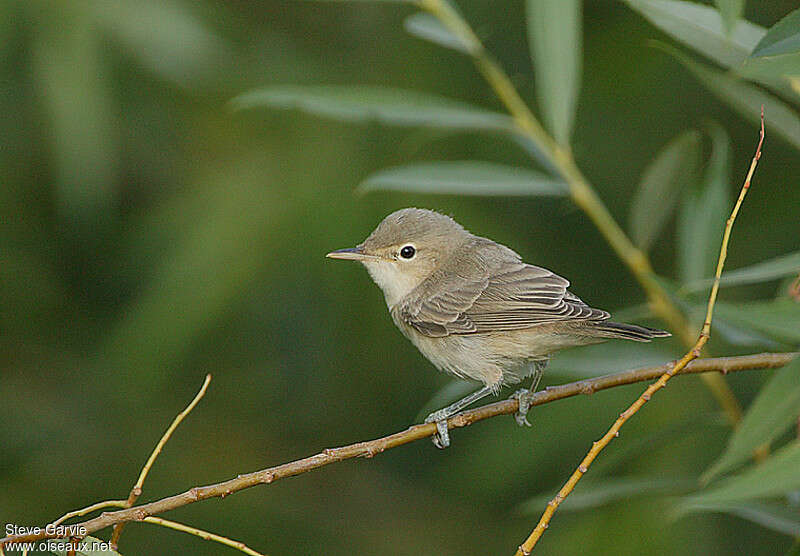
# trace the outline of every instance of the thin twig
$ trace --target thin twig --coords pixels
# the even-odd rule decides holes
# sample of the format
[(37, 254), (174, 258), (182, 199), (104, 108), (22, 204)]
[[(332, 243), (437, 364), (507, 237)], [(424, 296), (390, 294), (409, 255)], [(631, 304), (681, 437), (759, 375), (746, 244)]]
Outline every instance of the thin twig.
[(599, 453), (619, 434), (619, 430), (658, 390), (662, 389), (672, 377), (683, 369), (693, 360), (699, 357), (702, 349), (709, 339), (714, 308), (719, 288), (720, 279), (727, 255), (727, 249), (733, 225), (750, 186), (751, 180), (761, 154), (761, 149), (765, 135), (763, 105), (761, 115), (761, 126), (758, 144), (745, 180), (736, 203), (727, 221), (719, 253), (714, 282), (709, 296), (705, 320), (701, 333), (692, 348), (654, 383), (648, 387), (630, 407), (621, 414), (608, 431), (600, 440), (593, 443), (592, 447), (562, 488), (548, 504), (537, 525), (523, 544), (518, 547), (516, 556), (529, 556), (538, 541), (546, 530), (553, 515), (563, 501), (572, 491)]
[[(178, 414), (162, 436), (143, 467), (135, 484), (131, 490), (127, 499), (124, 503), (124, 507), (131, 508), (138, 498), (142, 493), (142, 487), (147, 476), (155, 461), (176, 429), (185, 418), (194, 408), (199, 402), (205, 394), (211, 380), (211, 374), (207, 374), (200, 389), (193, 399), (185, 409)], [(117, 546), (121, 534), (124, 527), (124, 523), (118, 523), (114, 527), (110, 541), (111, 546)]]
[[(146, 504), (113, 512), (106, 512), (97, 517), (74, 525), (85, 527), (88, 534), (121, 522), (140, 521), (147, 517), (213, 497), (223, 497), (260, 484), (268, 484), (281, 479), (298, 475), (338, 462), (358, 457), (370, 458), (387, 450), (418, 440), (430, 437), (436, 432), (436, 424), (419, 424), (394, 434), (373, 440), (325, 450), (313, 456), (243, 475), (220, 483), (192, 488), (185, 492)], [(636, 369), (547, 388), (533, 395), (531, 405), (536, 406), (579, 395), (590, 395), (601, 390), (656, 379), (674, 366), (669, 363), (659, 366)], [(800, 353), (765, 353), (743, 356), (712, 358), (696, 360), (685, 367), (680, 374), (692, 374), (712, 372), (727, 373), (747, 370), (782, 367), (796, 358)], [(449, 429), (465, 427), (477, 422), (502, 415), (511, 415), (518, 411), (518, 399), (508, 399), (457, 414), (448, 420)], [(0, 538), (0, 547), (4, 544), (32, 541), (54, 537), (43, 532), (39, 534), (16, 535)]]
[[(511, 115), (518, 133), (530, 140), (543, 152), (558, 170), (568, 185), (571, 199), (593, 222), (612, 248), (631, 271), (646, 293), (652, 310), (667, 323), (668, 327), (687, 347), (694, 346), (695, 333), (685, 316), (676, 306), (658, 280), (646, 253), (635, 246), (616, 221), (576, 163), (569, 147), (558, 143), (547, 133), (531, 110), (519, 94), (508, 75), (486, 50), (468, 23), (447, 0), (417, 0), (418, 6), (437, 18), (443, 26), (460, 39), (480, 72)], [(720, 375), (702, 375), (702, 379), (726, 414), (729, 422), (734, 426), (741, 418), (741, 407), (731, 389)]]
[(150, 523), (158, 525), (194, 535), (207, 540), (217, 542), (236, 549), (251, 556), (265, 556), (265, 555), (250, 548), (242, 542), (238, 541), (193, 527), (173, 521), (151, 516), (143, 519), (142, 522)]
[(109, 500), (95, 503), (84, 508), (68, 512), (50, 524), (51, 527), (55, 527), (67, 520), (75, 517), (79, 517), (105, 508), (112, 507), (124, 508), (129, 507), (126, 500)]

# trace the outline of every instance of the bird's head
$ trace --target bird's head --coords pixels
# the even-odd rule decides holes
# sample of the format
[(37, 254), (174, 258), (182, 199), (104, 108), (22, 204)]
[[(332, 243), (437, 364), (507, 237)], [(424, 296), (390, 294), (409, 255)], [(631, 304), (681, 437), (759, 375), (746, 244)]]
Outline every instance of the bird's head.
[(366, 267), (374, 281), (383, 290), (388, 306), (392, 307), (432, 274), (442, 262), (470, 236), (469, 232), (451, 218), (433, 211), (414, 208), (406, 208), (389, 214), (362, 243), (352, 248), (342, 249), (328, 253), (326, 257), (359, 261)]

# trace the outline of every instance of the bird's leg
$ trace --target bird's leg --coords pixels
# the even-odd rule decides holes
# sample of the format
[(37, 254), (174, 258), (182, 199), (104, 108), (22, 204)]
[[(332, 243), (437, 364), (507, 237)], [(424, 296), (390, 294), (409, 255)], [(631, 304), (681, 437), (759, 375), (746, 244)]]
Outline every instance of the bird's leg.
[(517, 399), (519, 403), (518, 411), (514, 415), (515, 419), (520, 426), (532, 426), (527, 419), (527, 414), (530, 408), (530, 403), (532, 395), (536, 392), (544, 370), (547, 364), (548, 360), (537, 360), (532, 363), (533, 367), (533, 377), (531, 385), (529, 389), (521, 389), (514, 393), (511, 397)]
[(449, 446), (449, 432), (447, 420), (471, 404), (493, 393), (492, 387), (485, 386), (448, 406), (432, 413), (425, 419), (425, 423), (436, 423), (437, 428), (437, 432), (433, 437), (433, 443), (438, 448), (443, 449)]

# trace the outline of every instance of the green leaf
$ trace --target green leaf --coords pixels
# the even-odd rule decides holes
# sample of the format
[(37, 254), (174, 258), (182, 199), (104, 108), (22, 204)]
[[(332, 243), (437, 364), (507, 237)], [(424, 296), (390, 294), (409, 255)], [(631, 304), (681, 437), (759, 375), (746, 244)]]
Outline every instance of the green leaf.
[(708, 277), (714, 274), (718, 252), (729, 210), (730, 201), (729, 196), (731, 145), (727, 132), (715, 123), (709, 130), (712, 141), (712, 153), (703, 179), (682, 198), (681, 206), (678, 216), (677, 236), (678, 242), (678, 264), (681, 283)]
[(408, 33), (417, 37), (434, 43), (444, 47), (464, 53), (469, 53), (469, 49), (460, 38), (450, 32), (437, 18), (430, 14), (424, 13), (417, 13), (407, 17), (404, 21), (404, 28)]
[[(715, 314), (712, 326), (714, 336), (720, 338), (733, 345), (751, 347), (757, 346), (772, 349), (779, 350), (785, 347), (784, 343), (778, 342), (769, 336), (761, 332), (746, 326), (738, 325), (732, 323), (726, 320), (718, 314)], [(692, 310), (692, 316), (695, 322), (699, 323), (703, 322), (706, 310), (706, 306), (698, 307)]]
[(800, 51), (795, 53), (781, 56), (749, 58), (740, 66), (735, 68), (736, 73), (748, 79), (765, 83), (774, 83), (781, 79), (786, 79), (788, 80), (800, 78)]
[(682, 510), (700, 506), (736, 503), (757, 499), (779, 496), (800, 488), (800, 441), (793, 441), (775, 452), (763, 462), (750, 467), (738, 474), (722, 481), (717, 486), (706, 489), (698, 495), (687, 498), (682, 505)]
[(715, 4), (722, 17), (726, 30), (730, 33), (736, 26), (737, 22), (741, 19), (745, 5), (745, 0), (715, 0)]
[(673, 48), (666, 45), (659, 45), (662, 49), (671, 54), (677, 59), (707, 88), (716, 96), (748, 120), (757, 125), (760, 124), (761, 107), (763, 104), (767, 124), (774, 133), (782, 137), (795, 147), (800, 149), (800, 118), (795, 111), (782, 101), (759, 88), (708, 66), (692, 60), (688, 57)]
[(527, 0), (527, 17), (528, 39), (535, 70), (536, 90), (546, 126), (560, 145), (568, 145), (575, 117), (580, 86), (582, 67), (582, 13), (580, 0)]
[(93, 2), (92, 14), (101, 28), (122, 45), (136, 59), (144, 66), (164, 78), (182, 85), (205, 82), (214, 77), (227, 63), (231, 53), (226, 43), (189, 8), (188, 3), (160, 0), (116, 0), (112, 2)]
[(796, 359), (791, 363), (776, 371), (751, 404), (739, 425), (732, 435), (725, 452), (721, 457), (703, 476), (703, 481), (709, 481), (719, 475), (748, 460), (755, 449), (762, 445), (770, 443), (782, 435), (796, 420), (800, 411), (800, 359)]
[(763, 80), (777, 80), (785, 77), (790, 81), (800, 78), (800, 8), (786, 16), (772, 27), (757, 45), (751, 55), (736, 71), (740, 74), (752, 79)]
[[(656, 496), (660, 494), (674, 494), (678, 491), (684, 491), (697, 485), (696, 479), (689, 478), (683, 479), (664, 479), (653, 477), (629, 477), (620, 479), (607, 478), (590, 485), (585, 485), (579, 490), (570, 495), (560, 507), (560, 511), (578, 511), (597, 508), (613, 503), (627, 500), (639, 496)], [(520, 504), (518, 511), (524, 515), (538, 515), (553, 497), (552, 494), (532, 498)]]
[(91, 536), (87, 536), (79, 541), (70, 542), (66, 539), (53, 539), (46, 541), (42, 541), (42, 546), (46, 546), (47, 550), (54, 554), (61, 556), (75, 555), (76, 556), (107, 556), (120, 555), (117, 551), (112, 549), (109, 542)]
[(119, 157), (118, 126), (113, 109), (111, 86), (103, 63), (104, 43), (86, 14), (75, 6), (66, 4), (58, 24), (43, 24), (37, 27), (32, 59), (38, 99), (42, 104), (46, 117), (45, 134), (51, 142), (55, 160), (55, 199), (62, 216), (73, 222), (94, 222), (113, 213), (112, 206), (115, 199)]
[(282, 85), (262, 88), (239, 95), (230, 102), (234, 110), (264, 107), (295, 109), (317, 115), (348, 121), (365, 121), (374, 120), (382, 123), (401, 126), (414, 126), (511, 131), (513, 122), (509, 116), (472, 106), (466, 103), (420, 92), (373, 86), (302, 86)]
[(715, 307), (715, 313), (734, 324), (757, 330), (777, 339), (792, 344), (800, 344), (800, 304), (790, 299), (779, 299), (772, 301), (760, 301), (735, 304), (722, 302), (718, 302)]
[(609, 342), (585, 347), (578, 350), (565, 350), (552, 360), (546, 370), (547, 376), (569, 377), (570, 379), (589, 378), (621, 371), (620, 362), (624, 360), (624, 368), (635, 368), (660, 365), (680, 355), (669, 342), (648, 343), (620, 342)]
[(701, 134), (694, 129), (681, 134), (672, 140), (657, 154), (655, 158), (645, 170), (632, 202), (629, 225), (632, 238), (639, 247), (646, 250), (650, 247), (666, 223), (673, 211), (681, 189), (696, 178), (701, 148)]
[(382, 170), (367, 177), (359, 186), (360, 191), (389, 190), (420, 193), (471, 195), (528, 196), (534, 195), (561, 196), (568, 194), (567, 184), (560, 180), (533, 170), (480, 161), (449, 161), (414, 164)]
[(785, 54), (794, 53), (800, 51), (800, 9), (797, 9), (786, 16), (768, 30), (767, 34), (762, 38), (753, 51), (751, 55), (753, 57), (775, 56)]
[(627, 0), (628, 5), (660, 29), (675, 39), (725, 67), (735, 66), (742, 63), (767, 32), (764, 28), (741, 19), (730, 34), (726, 31), (721, 15), (716, 9), (692, 2), (673, 0)]
[(797, 537), (800, 536), (800, 512), (792, 508), (772, 503), (765, 503), (749, 502), (745, 504), (716, 504), (694, 505), (686, 509), (686, 511), (699, 512), (717, 512), (730, 514), (758, 524), (764, 527), (780, 533)]
[[(727, 286), (745, 285), (770, 281), (800, 274), (800, 250), (749, 266), (727, 272), (722, 275), (720, 284)], [(688, 284), (685, 289), (692, 292), (704, 289), (712, 285), (713, 279)]]

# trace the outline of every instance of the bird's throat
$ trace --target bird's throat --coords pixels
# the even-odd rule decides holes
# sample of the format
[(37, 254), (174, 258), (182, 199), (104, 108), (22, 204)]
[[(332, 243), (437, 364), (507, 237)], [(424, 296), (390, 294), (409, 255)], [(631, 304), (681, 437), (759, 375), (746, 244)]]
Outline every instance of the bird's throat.
[(374, 282), (380, 287), (384, 294), (387, 305), (390, 309), (415, 289), (420, 282), (419, 278), (410, 273), (401, 271), (398, 267), (396, 263), (389, 261), (366, 261), (361, 261), (367, 269)]

